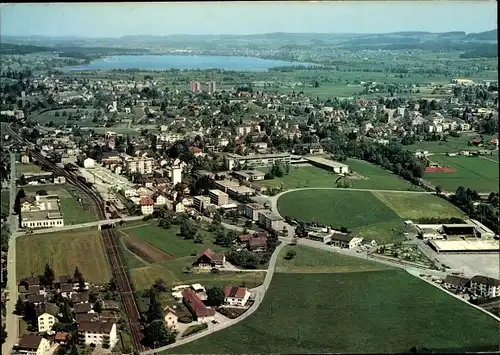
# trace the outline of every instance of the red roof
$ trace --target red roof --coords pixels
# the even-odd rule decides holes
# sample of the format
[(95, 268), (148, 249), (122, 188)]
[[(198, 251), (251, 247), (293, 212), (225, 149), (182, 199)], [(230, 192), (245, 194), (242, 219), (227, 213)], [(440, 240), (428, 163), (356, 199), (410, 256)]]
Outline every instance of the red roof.
[(250, 234), (241, 234), (243, 235), (239, 235), (239, 237), (238, 237), (241, 242), (246, 242), (252, 238), (253, 236)]
[(57, 332), (55, 336), (55, 340), (58, 341), (66, 341), (68, 337), (69, 333), (65, 332)]
[(471, 142), (475, 143), (479, 143), (483, 140), (480, 138), (475, 138), (471, 140), (473, 141)]
[(224, 289), (225, 297), (240, 298), (244, 298), (246, 293), (247, 289), (242, 287), (236, 287), (226, 286)]
[(191, 147), (190, 146), (189, 151), (194, 154), (200, 153), (203, 151), (200, 148), (196, 147)]
[(248, 242), (250, 247), (262, 247), (267, 246), (267, 237), (257, 237), (250, 239)]
[(150, 197), (146, 196), (147, 197), (142, 197), (140, 201), (140, 205), (143, 206), (154, 205), (154, 203), (152, 199)]
[(196, 294), (195, 292), (189, 289), (185, 289), (182, 293), (183, 298), (186, 303), (191, 310), (197, 318), (209, 316), (213, 316), (215, 313), (215, 309), (211, 307), (207, 307), (202, 301)]

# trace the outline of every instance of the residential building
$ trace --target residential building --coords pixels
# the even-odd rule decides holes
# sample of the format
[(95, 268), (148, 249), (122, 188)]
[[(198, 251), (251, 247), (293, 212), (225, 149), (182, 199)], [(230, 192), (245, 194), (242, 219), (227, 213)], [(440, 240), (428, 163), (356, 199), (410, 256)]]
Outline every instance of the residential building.
[(211, 198), (208, 196), (194, 196), (193, 200), (193, 204), (197, 211), (202, 212), (211, 202)]
[(83, 167), (86, 169), (91, 169), (95, 168), (95, 164), (96, 164), (95, 160), (91, 158), (86, 158), (83, 162)]
[(92, 344), (97, 345), (107, 345), (110, 350), (115, 346), (118, 340), (117, 333), (117, 328), (115, 323), (109, 322), (97, 321), (82, 321), (77, 324), (78, 330), (79, 340), (89, 346)]
[(33, 334), (24, 334), (20, 339), (18, 344), (13, 347), (18, 352), (23, 354), (38, 355), (45, 355), (49, 350), (51, 346), (50, 341), (46, 339), (41, 336)]
[(245, 217), (246, 217), (253, 220), (254, 221), (258, 221), (258, 213), (265, 210), (264, 206), (261, 205), (257, 203), (249, 203), (245, 205), (244, 209), (244, 213)]
[(350, 235), (345, 234), (341, 233), (333, 233), (331, 237), (331, 241), (332, 245), (340, 248), (347, 249), (352, 249), (362, 244), (363, 238), (355, 237), (353, 237)]
[(208, 91), (211, 95), (212, 94), (216, 92), (216, 82), (214, 81), (210, 81), (212, 82), (208, 82)]
[(170, 176), (172, 183), (173, 187), (174, 186), (177, 184), (182, 182), (182, 168), (177, 166), (172, 166), (170, 169)]
[(153, 213), (154, 209), (154, 202), (150, 197), (146, 196), (140, 199), (141, 213), (144, 215), (149, 215)]
[(189, 289), (184, 289), (182, 292), (183, 301), (186, 306), (190, 311), (197, 321), (205, 323), (214, 320), (215, 313), (215, 309), (211, 307), (207, 307), (193, 290)]
[(175, 310), (168, 306), (164, 308), (164, 318), (166, 327), (170, 329), (172, 331), (177, 331), (179, 330), (178, 317), (175, 311)]
[(180, 202), (175, 202), (172, 207), (173, 211), (177, 213), (184, 213), (185, 211), (185, 206), (182, 202), (178, 201)]
[(247, 241), (247, 247), (250, 251), (257, 252), (263, 252), (267, 251), (267, 236), (263, 236), (259, 237), (260, 236), (254, 236)]
[(216, 189), (211, 189), (213, 190), (209, 190), (209, 195), (211, 202), (212, 203), (218, 206), (227, 205), (229, 202), (229, 198), (227, 193), (221, 191)]
[(448, 289), (455, 291), (462, 292), (466, 290), (469, 283), (469, 279), (463, 277), (451, 275), (447, 275), (443, 283), (443, 286)]
[(225, 304), (231, 306), (237, 306), (241, 307), (245, 306), (250, 297), (250, 293), (247, 288), (241, 287), (236, 287), (226, 286), (224, 289), (225, 296), (224, 301)]
[(150, 174), (152, 174), (153, 168), (153, 158), (141, 157), (127, 157), (125, 160), (126, 169), (131, 173)]
[(241, 126), (237, 127), (237, 134), (241, 136), (241, 135), (245, 135), (254, 132), (260, 132), (260, 126), (256, 124), (254, 125), (249, 125)]
[(258, 223), (264, 228), (268, 230), (282, 231), (283, 227), (283, 218), (278, 214), (274, 212), (266, 210), (262, 210), (258, 212)]
[(244, 156), (236, 154), (227, 153), (224, 158), (225, 165), (228, 170), (231, 170), (236, 167), (248, 168), (259, 167), (268, 167), (278, 163), (289, 164), (291, 160), (291, 156), (289, 153), (267, 154), (257, 154)]
[(199, 82), (195, 81), (191, 81), (189, 85), (189, 88), (190, 92), (195, 93), (201, 91), (201, 84)]
[(21, 163), (25, 164), (29, 164), (30, 162), (30, 158), (28, 154), (22, 154), (21, 157)]
[(496, 297), (500, 296), (500, 280), (491, 277), (481, 276), (475, 276), (470, 279), (470, 290), (475, 294), (482, 297), (489, 298)]
[(218, 254), (214, 253), (211, 249), (207, 249), (198, 256), (196, 258), (192, 265), (193, 267), (204, 268), (220, 268), (224, 266), (226, 260), (224, 254)]
[(59, 312), (58, 307), (54, 304), (46, 302), (39, 304), (36, 308), (36, 312), (38, 327), (38, 332), (41, 333), (47, 332), (52, 330), (52, 328), (56, 321), (56, 317)]

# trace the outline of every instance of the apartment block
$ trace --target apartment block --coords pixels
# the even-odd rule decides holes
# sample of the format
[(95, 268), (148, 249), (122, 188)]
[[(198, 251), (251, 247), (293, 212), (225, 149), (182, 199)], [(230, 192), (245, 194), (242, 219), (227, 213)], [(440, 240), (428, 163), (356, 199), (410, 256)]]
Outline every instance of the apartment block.
[(219, 190), (213, 189), (214, 190), (209, 190), (209, 196), (212, 203), (219, 206), (226, 205), (230, 202), (229, 201), (228, 194)]

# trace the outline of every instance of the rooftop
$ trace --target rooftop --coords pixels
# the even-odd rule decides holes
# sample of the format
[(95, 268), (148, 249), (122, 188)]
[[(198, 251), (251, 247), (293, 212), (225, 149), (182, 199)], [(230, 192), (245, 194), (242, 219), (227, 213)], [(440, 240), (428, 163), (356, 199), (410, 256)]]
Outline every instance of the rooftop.
[(340, 168), (340, 167), (344, 168), (348, 168), (348, 165), (344, 164), (331, 160), (319, 157), (313, 156), (306, 156), (308, 157), (304, 157), (304, 159), (321, 164), (334, 168)]
[(433, 240), (429, 242), (440, 252), (444, 252), (449, 251), (451, 252), (456, 251), (498, 251), (500, 249), (500, 245), (499, 241), (491, 240), (474, 240), (452, 240), (454, 241), (446, 240)]

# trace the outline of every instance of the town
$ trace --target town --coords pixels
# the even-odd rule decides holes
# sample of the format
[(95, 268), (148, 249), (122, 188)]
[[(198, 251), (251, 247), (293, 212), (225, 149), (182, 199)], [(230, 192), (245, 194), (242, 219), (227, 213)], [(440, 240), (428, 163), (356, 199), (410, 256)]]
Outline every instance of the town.
[[(71, 60), (43, 52), (35, 54), (8, 54), (2, 68), (1, 112), (0, 162), (2, 237), (2, 345), (7, 354), (117, 354), (268, 352), (381, 352), (412, 352), (441, 351), (461, 334), (459, 350), (489, 351), (498, 350), (495, 328), (500, 320), (498, 152), (498, 69), (490, 58), (476, 58), (490, 75), (466, 75), (461, 68), (445, 78), (409, 76), (400, 81), (392, 71), (390, 80), (363, 72), (341, 84), (347, 94), (319, 93), (325, 76), (340, 69), (293, 67), (262, 72), (211, 70), (60, 70), (60, 66), (89, 65), (88, 59), (72, 52)], [(396, 336), (396, 344), (377, 343), (357, 348), (346, 345), (361, 340), (325, 318), (361, 319), (358, 327), (367, 333), (367, 311), (381, 327), (398, 322), (410, 331)], [(469, 324), (474, 334), (483, 333), (481, 341), (455, 327), (454, 315)], [(421, 326), (434, 321), (439, 329), (434, 339), (423, 337)], [(346, 344), (324, 344), (332, 330), (346, 339)], [(290, 85), (290, 73), (312, 84)], [(254, 349), (241, 335), (250, 331)], [(452, 57), (457, 68), (469, 59)], [(301, 312), (311, 319), (302, 325)], [(367, 59), (378, 54), (367, 49)]]

